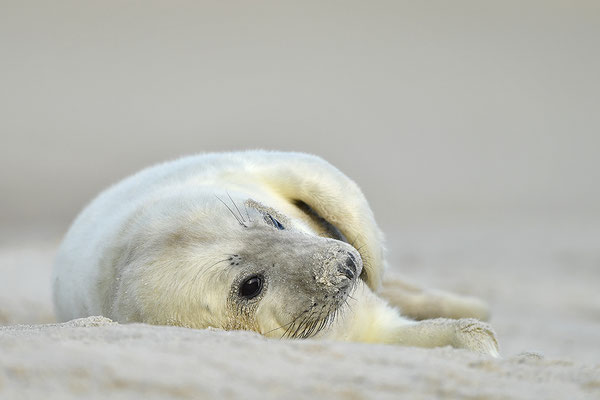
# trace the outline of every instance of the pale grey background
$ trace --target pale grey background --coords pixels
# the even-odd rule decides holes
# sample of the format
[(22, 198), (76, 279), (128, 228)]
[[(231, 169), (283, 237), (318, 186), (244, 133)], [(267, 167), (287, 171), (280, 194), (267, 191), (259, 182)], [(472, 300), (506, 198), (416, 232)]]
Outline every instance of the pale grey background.
[(510, 217), (548, 219), (578, 216), (583, 222), (600, 215), (600, 75), (600, 3), (596, 1), (361, 1), (14, 1), (0, 0), (0, 193), (0, 223), (8, 230), (49, 224), (63, 231), (82, 206), (107, 185), (147, 165), (186, 154), (207, 151), (256, 148), (308, 151), (325, 157), (356, 180), (365, 191), (383, 228), (390, 231), (404, 224), (453, 218), (482, 220)]

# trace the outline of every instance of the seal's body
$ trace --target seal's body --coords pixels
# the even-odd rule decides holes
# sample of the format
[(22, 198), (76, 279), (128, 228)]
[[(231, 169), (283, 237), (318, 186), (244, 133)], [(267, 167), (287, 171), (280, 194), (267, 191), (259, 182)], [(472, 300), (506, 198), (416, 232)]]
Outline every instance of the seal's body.
[[(199, 328), (248, 329), (276, 337), (325, 337), (346, 340), (393, 343), (428, 347), (453, 344), (497, 356), (497, 345), (492, 331), (484, 323), (471, 319), (458, 320), (438, 319), (416, 322), (403, 317), (376, 294), (381, 289), (384, 266), (383, 239), (366, 200), (357, 185), (338, 170), (320, 158), (306, 154), (257, 151), (192, 156), (148, 168), (110, 188), (93, 201), (78, 217), (67, 234), (58, 254), (54, 274), (54, 298), (58, 318), (64, 320), (101, 314), (119, 322), (141, 322)], [(460, 316), (479, 316), (480, 304), (442, 295), (429, 296), (420, 291), (418, 301), (439, 302), (449, 317), (458, 308)], [(399, 307), (409, 310), (415, 305), (412, 287), (409, 295), (400, 296)]]

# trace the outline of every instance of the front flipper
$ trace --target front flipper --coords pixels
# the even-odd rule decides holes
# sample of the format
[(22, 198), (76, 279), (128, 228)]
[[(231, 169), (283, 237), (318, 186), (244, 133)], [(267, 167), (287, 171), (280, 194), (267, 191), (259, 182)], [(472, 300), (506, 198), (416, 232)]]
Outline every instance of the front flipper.
[(499, 358), (498, 345), (494, 332), (488, 324), (471, 318), (454, 320), (442, 318), (416, 321), (405, 318), (395, 309), (389, 306), (384, 300), (373, 293), (364, 285), (359, 285), (352, 295), (354, 300), (350, 304), (346, 314), (338, 326), (335, 326), (331, 333), (333, 338), (359, 342), (384, 343), (428, 348), (448, 346), (466, 349)]
[(440, 318), (438, 319), (427, 320), (405, 325), (397, 328), (396, 335), (398, 344), (421, 347), (437, 347), (449, 345), (456, 348), (466, 349), (495, 357), (499, 357), (498, 344), (494, 332), (491, 327), (487, 324), (475, 319), (462, 319), (456, 320)]

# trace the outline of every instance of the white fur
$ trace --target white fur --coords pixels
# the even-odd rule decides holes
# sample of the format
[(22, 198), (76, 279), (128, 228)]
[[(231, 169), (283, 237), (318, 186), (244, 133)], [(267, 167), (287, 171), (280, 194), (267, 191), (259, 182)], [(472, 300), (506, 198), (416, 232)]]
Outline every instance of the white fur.
[[(250, 198), (278, 211), (293, 230), (309, 241), (320, 233), (292, 202), (299, 199), (310, 205), (318, 214), (337, 227), (359, 252), (364, 264), (367, 280), (358, 284), (350, 304), (330, 328), (318, 335), (343, 340), (394, 343), (428, 347), (446, 345), (468, 348), (497, 356), (497, 347), (493, 333), (485, 324), (472, 320), (452, 320), (440, 319), (418, 323), (404, 318), (375, 293), (381, 288), (384, 266), (383, 236), (376, 224), (371, 209), (357, 185), (337, 169), (318, 157), (300, 153), (250, 151), (230, 153), (197, 155), (150, 167), (108, 189), (97, 197), (76, 219), (66, 236), (58, 254), (54, 274), (54, 298), (58, 319), (65, 320), (93, 315), (104, 315), (120, 322), (137, 321), (158, 324), (170, 324), (199, 328), (214, 326), (229, 329), (253, 329), (270, 336), (279, 336), (287, 314), (282, 306), (287, 301), (282, 294), (266, 297), (248, 321), (239, 321), (227, 306), (234, 274), (219, 261), (222, 255), (248, 245), (238, 233), (240, 226), (220, 201), (232, 197), (232, 208)], [(239, 215), (252, 219), (249, 210), (240, 210)], [(338, 246), (330, 238), (325, 245)]]

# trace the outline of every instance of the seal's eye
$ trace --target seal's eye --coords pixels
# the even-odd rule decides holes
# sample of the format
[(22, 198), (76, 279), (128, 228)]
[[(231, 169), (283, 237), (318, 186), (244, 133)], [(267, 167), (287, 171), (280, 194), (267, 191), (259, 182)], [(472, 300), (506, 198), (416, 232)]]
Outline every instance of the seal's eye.
[(267, 214), (265, 218), (266, 222), (279, 230), (283, 230), (285, 229), (283, 225), (275, 218), (269, 214)]
[(248, 299), (251, 299), (257, 296), (262, 291), (263, 285), (263, 278), (260, 276), (252, 276), (242, 283), (241, 287), (239, 292), (241, 297)]

